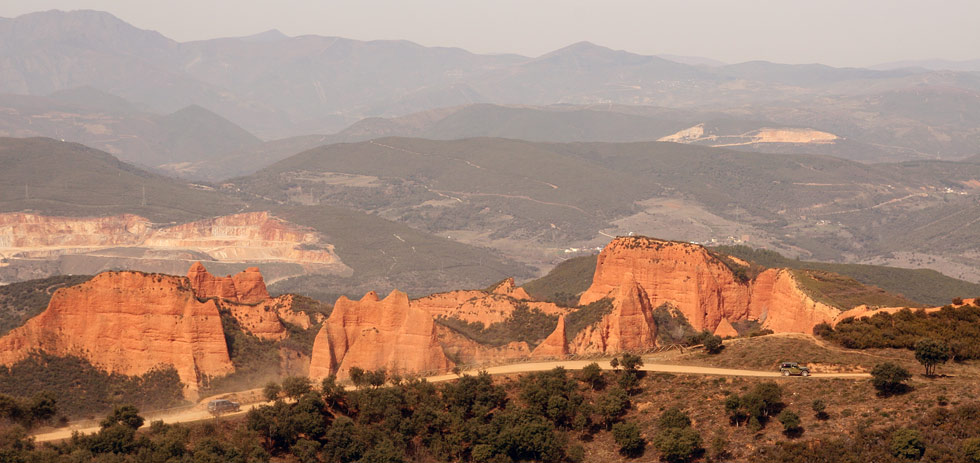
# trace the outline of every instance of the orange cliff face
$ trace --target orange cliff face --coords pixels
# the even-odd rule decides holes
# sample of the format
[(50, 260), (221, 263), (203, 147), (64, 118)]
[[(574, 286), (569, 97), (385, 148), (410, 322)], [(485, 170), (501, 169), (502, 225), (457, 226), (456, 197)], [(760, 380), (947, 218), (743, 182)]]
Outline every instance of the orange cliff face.
[(524, 289), (515, 286), (513, 278), (509, 278), (486, 290), (460, 290), (434, 294), (410, 301), (411, 306), (426, 312), (435, 317), (457, 318), (467, 322), (479, 322), (486, 326), (507, 320), (520, 304), (525, 304), (531, 309), (537, 309), (548, 315), (559, 315), (567, 313), (568, 309), (560, 307), (552, 303), (535, 301), (528, 295)]
[(631, 275), (627, 274), (611, 295), (613, 302), (613, 309), (598, 322), (577, 333), (571, 343), (569, 350), (576, 354), (590, 354), (595, 353), (612, 354), (625, 351), (642, 351), (656, 346), (657, 327), (653, 317), (653, 307), (650, 303), (650, 298), (641, 285), (632, 279)]
[(259, 268), (251, 267), (233, 276), (217, 277), (209, 273), (201, 262), (195, 262), (188, 271), (187, 277), (196, 297), (200, 299), (215, 299), (220, 308), (228, 310), (244, 329), (261, 339), (270, 340), (283, 340), (287, 335), (287, 331), (281, 322), (281, 318), (295, 319), (299, 317), (291, 310), (293, 297), (286, 295), (272, 299), (268, 292)]
[(530, 356), (533, 358), (562, 358), (570, 354), (566, 338), (565, 316), (561, 314), (554, 331), (531, 352)]
[(231, 215), (177, 225), (161, 227), (145, 218), (133, 215), (102, 217), (52, 217), (26, 213), (0, 213), (0, 257), (15, 263), (20, 259), (55, 259), (63, 255), (80, 255), (89, 260), (125, 258), (128, 268), (161, 269), (159, 261), (182, 261), (195, 254), (205, 254), (216, 262), (277, 262), (298, 264), (303, 272), (348, 274), (351, 270), (339, 260), (332, 245), (323, 242), (315, 231), (277, 218), (266, 212), (252, 212)]
[(398, 291), (394, 291), (383, 300), (379, 301), (376, 293), (370, 292), (357, 302), (343, 297), (337, 300), (332, 311), (315, 339), (310, 368), (310, 377), (318, 379), (334, 374), (341, 378), (347, 378), (351, 367), (359, 367), (365, 370), (374, 370), (381, 368), (394, 373), (442, 372), (450, 369), (454, 365), (446, 356), (440, 343), (435, 322), (429, 314), (422, 310), (410, 306), (407, 294)]
[(790, 270), (784, 269), (768, 269), (757, 276), (751, 283), (752, 292), (749, 311), (751, 320), (764, 320), (761, 328), (770, 329), (776, 332), (799, 332), (811, 334), (815, 325), (822, 323), (832, 323), (842, 312), (838, 309), (814, 300), (804, 293)]
[(187, 275), (197, 297), (202, 299), (215, 298), (223, 299), (246, 304), (262, 302), (271, 299), (258, 267), (251, 267), (234, 276), (224, 277), (217, 277), (210, 274), (200, 262), (196, 262), (190, 268)]
[(580, 297), (580, 304), (587, 304), (611, 295), (617, 300), (626, 295), (632, 296), (632, 292), (618, 293), (624, 280), (634, 282), (646, 299), (646, 305), (655, 308), (666, 303), (677, 308), (694, 328), (714, 332), (723, 323), (746, 319), (755, 320), (764, 319), (763, 327), (779, 332), (794, 332), (811, 333), (814, 325), (823, 322), (831, 322), (840, 310), (814, 301), (801, 290), (791, 272), (785, 270), (769, 269), (750, 282), (741, 282), (726, 265), (701, 246), (687, 243), (660, 240), (644, 237), (621, 237), (614, 240), (600, 253), (592, 286)]
[(108, 371), (129, 375), (140, 375), (159, 365), (173, 365), (184, 383), (193, 391), (203, 377), (218, 377), (231, 373), (234, 369), (229, 356), (218, 309), (214, 301), (198, 301), (185, 278), (136, 272), (106, 272), (81, 285), (56, 290), (46, 311), (0, 339), (0, 363), (8, 365), (23, 359), (32, 351), (38, 350), (61, 356), (73, 355), (85, 358), (94, 365)]

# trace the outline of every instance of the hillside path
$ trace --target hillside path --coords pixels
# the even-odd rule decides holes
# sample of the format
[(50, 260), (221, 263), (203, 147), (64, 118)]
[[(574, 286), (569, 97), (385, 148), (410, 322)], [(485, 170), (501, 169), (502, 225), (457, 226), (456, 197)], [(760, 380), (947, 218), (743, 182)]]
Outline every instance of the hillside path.
[[(492, 375), (500, 375), (550, 370), (559, 367), (571, 370), (579, 370), (592, 363), (598, 363), (603, 370), (612, 370), (608, 360), (566, 360), (560, 361), (518, 363), (468, 370), (461, 373), (475, 374), (481, 371), (485, 371)], [(747, 370), (685, 365), (653, 364), (645, 364), (640, 370), (650, 372), (723, 376), (760, 377), (781, 378), (781, 373), (772, 371)], [(213, 419), (206, 409), (206, 403), (211, 398), (205, 398), (195, 405), (172, 413), (157, 415), (150, 413), (146, 415), (145, 427), (149, 426), (150, 422), (160, 420), (167, 424), (200, 421)], [(70, 438), (73, 432), (85, 434), (99, 432), (98, 424), (83, 426), (75, 426), (47, 431), (34, 435), (36, 442), (58, 441)], [(864, 373), (816, 373), (807, 378), (787, 378), (787, 380), (805, 380), (825, 378), (868, 379), (871, 375)], [(223, 414), (222, 416), (235, 416), (244, 414), (253, 409), (272, 402), (259, 402), (251, 404), (243, 404), (240, 412)], [(459, 378), (455, 373), (424, 377), (429, 382), (451, 381)]]

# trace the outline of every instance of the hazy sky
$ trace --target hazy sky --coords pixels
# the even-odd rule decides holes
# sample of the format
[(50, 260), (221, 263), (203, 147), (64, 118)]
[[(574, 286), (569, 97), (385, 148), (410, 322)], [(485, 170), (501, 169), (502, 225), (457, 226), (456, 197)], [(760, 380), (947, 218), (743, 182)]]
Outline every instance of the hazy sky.
[(568, 0), (341, 0), (0, 0), (0, 16), (7, 17), (49, 9), (94, 9), (107, 11), (138, 27), (157, 31), (179, 41), (246, 35), (276, 28), (289, 35), (313, 34), (362, 39), (406, 39), (430, 46), (455, 46), (481, 53), (516, 53), (535, 56), (581, 40), (644, 54), (672, 54), (702, 56), (730, 62), (760, 59), (788, 63), (818, 62), (838, 66), (860, 66), (907, 59), (934, 58), (961, 60), (980, 58), (980, 0), (616, 0), (594, 1)]

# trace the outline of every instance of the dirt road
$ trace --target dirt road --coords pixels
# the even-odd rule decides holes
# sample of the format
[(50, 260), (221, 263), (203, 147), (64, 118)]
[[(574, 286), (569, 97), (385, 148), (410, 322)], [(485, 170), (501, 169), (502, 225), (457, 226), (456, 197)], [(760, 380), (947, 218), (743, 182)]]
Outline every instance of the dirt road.
[[(562, 361), (520, 363), (470, 370), (463, 373), (474, 374), (484, 370), (493, 375), (499, 375), (550, 370), (559, 366), (571, 370), (578, 370), (595, 361), (605, 370), (612, 370), (608, 360), (570, 360)], [(781, 377), (780, 372), (720, 368), (682, 365), (646, 364), (641, 369), (642, 371), (681, 374), (752, 377)], [(151, 421), (161, 420), (165, 423), (183, 423), (206, 420), (212, 418), (206, 409), (207, 398), (193, 406), (166, 414), (146, 414), (146, 427)], [(44, 432), (34, 435), (36, 442), (60, 441), (71, 437), (72, 433), (76, 431), (85, 434), (97, 432), (99, 427), (90, 423)], [(809, 378), (792, 378), (796, 380), (806, 380), (823, 378), (870, 379), (869, 373), (815, 373)], [(241, 406), (241, 412), (222, 414), (223, 417), (242, 415), (252, 409), (270, 402), (258, 402)], [(428, 382), (437, 382), (453, 380), (459, 377), (454, 374), (425, 377)]]

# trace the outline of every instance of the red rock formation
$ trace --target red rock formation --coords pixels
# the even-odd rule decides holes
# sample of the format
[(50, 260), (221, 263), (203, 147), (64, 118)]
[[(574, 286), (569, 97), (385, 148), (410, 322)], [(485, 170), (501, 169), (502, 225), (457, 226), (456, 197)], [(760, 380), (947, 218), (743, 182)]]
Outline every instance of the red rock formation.
[(368, 370), (384, 368), (390, 372), (401, 373), (446, 371), (454, 364), (447, 358), (439, 341), (434, 320), (428, 313), (410, 306), (407, 294), (398, 291), (394, 291), (380, 302), (375, 292), (370, 292), (359, 301), (352, 301), (344, 297), (338, 299), (330, 316), (326, 321), (315, 339), (309, 375), (314, 378), (322, 378), (334, 373), (342, 379), (347, 376), (350, 368), (355, 366)]
[(610, 354), (626, 351), (639, 351), (649, 349), (656, 346), (657, 327), (653, 317), (653, 307), (650, 303), (650, 298), (640, 284), (629, 274), (624, 275), (623, 281), (610, 296), (613, 298), (613, 310), (598, 322), (577, 333), (568, 349), (574, 354), (600, 353)]
[(695, 328), (713, 331), (724, 317), (733, 320), (746, 318), (749, 299), (749, 287), (739, 282), (724, 263), (710, 255), (703, 247), (688, 243), (666, 241), (642, 237), (621, 237), (614, 240), (600, 253), (592, 286), (580, 297), (580, 304), (586, 304), (604, 298), (617, 289), (625, 274), (630, 274), (649, 297), (649, 304), (654, 307), (669, 303), (678, 308)]
[(210, 274), (200, 262), (195, 262), (189, 270), (187, 276), (196, 295), (202, 299), (217, 298), (247, 304), (252, 304), (266, 301), (271, 298), (268, 292), (261, 273), (257, 267), (251, 267), (233, 276), (223, 277), (216, 277)]
[(737, 337), (739, 334), (727, 319), (723, 319), (722, 321), (715, 330), (713, 334), (722, 338)]
[(841, 313), (838, 309), (813, 300), (801, 290), (791, 271), (786, 269), (768, 269), (756, 277), (751, 284), (751, 296), (748, 319), (764, 320), (762, 327), (777, 332), (799, 332), (811, 334), (814, 326), (820, 323), (831, 323)]
[(231, 373), (234, 369), (229, 358), (218, 309), (214, 301), (199, 302), (185, 278), (135, 272), (106, 272), (81, 285), (57, 290), (44, 312), (0, 339), (0, 363), (8, 365), (26, 357), (34, 349), (61, 356), (72, 355), (78, 356), (107, 371), (130, 375), (142, 374), (159, 365), (172, 365), (188, 388), (195, 389), (201, 377), (216, 377)]
[(412, 306), (428, 313), (434, 317), (443, 317), (456, 318), (469, 322), (480, 322), (486, 326), (507, 320), (520, 304), (525, 304), (532, 309), (537, 309), (548, 315), (559, 315), (567, 313), (568, 309), (560, 307), (552, 303), (535, 301), (521, 288), (515, 286), (512, 278), (508, 278), (487, 291), (477, 290), (460, 290), (434, 294), (411, 301)]
[(566, 338), (565, 317), (560, 315), (555, 330), (530, 353), (531, 358), (562, 358), (568, 355), (569, 351)]
[(495, 294), (505, 295), (520, 301), (527, 300), (532, 300), (532, 298), (522, 287), (516, 287), (514, 279), (511, 277), (502, 281), (490, 289)]
[(810, 333), (815, 324), (832, 321), (839, 312), (836, 308), (814, 301), (801, 290), (791, 272), (786, 270), (772, 269), (764, 272), (751, 282), (741, 282), (726, 265), (702, 247), (694, 244), (659, 240), (643, 237), (620, 237), (611, 242), (599, 255), (593, 284), (580, 298), (580, 303), (586, 304), (614, 294), (625, 275), (631, 275), (648, 299), (648, 304), (655, 308), (667, 302), (679, 309), (695, 329), (715, 331), (724, 320), (731, 321), (746, 319), (764, 320), (763, 326), (778, 332), (797, 332)]

